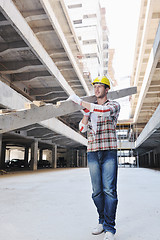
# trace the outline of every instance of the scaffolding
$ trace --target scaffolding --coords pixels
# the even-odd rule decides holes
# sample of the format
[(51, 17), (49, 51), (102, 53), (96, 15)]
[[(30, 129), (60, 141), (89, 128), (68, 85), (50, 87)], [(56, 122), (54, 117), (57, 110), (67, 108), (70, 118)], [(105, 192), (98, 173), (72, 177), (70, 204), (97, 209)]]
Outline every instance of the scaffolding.
[(134, 155), (135, 142), (135, 138), (134, 125), (130, 123), (128, 124), (118, 124), (117, 127), (117, 131), (118, 149), (118, 163), (120, 167), (133, 167), (137, 166), (136, 158)]

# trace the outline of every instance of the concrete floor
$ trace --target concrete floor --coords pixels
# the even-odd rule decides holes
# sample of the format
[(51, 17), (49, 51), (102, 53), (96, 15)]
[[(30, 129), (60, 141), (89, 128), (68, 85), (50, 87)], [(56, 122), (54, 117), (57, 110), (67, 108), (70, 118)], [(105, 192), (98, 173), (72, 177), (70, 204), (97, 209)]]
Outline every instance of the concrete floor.
[[(0, 177), (0, 239), (3, 240), (89, 240), (103, 240), (104, 234), (98, 236), (94, 236), (90, 233), (92, 229), (97, 223), (97, 214), (91, 199), (91, 190), (90, 179), (88, 169), (79, 169), (49, 170), (17, 174), (4, 175)], [(160, 240), (160, 172), (148, 169), (124, 168), (119, 169), (118, 189), (119, 201), (117, 215), (117, 229), (116, 240)]]

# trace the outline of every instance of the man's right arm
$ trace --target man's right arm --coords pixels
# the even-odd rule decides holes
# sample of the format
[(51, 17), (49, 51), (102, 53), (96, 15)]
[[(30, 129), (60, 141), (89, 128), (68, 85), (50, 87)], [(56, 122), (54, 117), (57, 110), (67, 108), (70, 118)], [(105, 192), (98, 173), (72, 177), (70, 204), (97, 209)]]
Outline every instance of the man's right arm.
[(79, 124), (79, 128), (80, 132), (82, 132), (83, 133), (87, 131), (88, 121), (89, 116), (86, 115), (85, 114)]

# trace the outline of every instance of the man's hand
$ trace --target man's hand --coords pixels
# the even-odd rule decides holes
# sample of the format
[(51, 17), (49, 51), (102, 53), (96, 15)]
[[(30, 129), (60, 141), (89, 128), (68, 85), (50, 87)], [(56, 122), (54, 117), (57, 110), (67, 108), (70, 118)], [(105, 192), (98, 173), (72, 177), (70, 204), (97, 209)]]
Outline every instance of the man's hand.
[(84, 109), (83, 109), (80, 111), (84, 114), (82, 115), (89, 117), (90, 113), (90, 111), (86, 108)]
[(82, 101), (82, 99), (76, 95), (74, 95), (76, 94), (72, 95), (66, 100), (70, 100), (77, 104), (81, 105)]

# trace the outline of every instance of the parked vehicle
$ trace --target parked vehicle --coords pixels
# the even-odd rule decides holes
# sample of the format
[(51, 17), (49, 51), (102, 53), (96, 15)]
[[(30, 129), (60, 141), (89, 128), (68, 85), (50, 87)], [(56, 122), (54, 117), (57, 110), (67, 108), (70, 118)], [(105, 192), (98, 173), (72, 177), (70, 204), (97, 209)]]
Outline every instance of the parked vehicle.
[(40, 168), (51, 168), (51, 163), (47, 160), (39, 160), (38, 163), (37, 167)]
[(25, 160), (21, 159), (13, 159), (8, 162), (8, 167), (11, 168), (24, 168), (25, 166)]
[(59, 157), (57, 163), (57, 167), (62, 168), (67, 166), (66, 159), (65, 161), (64, 157)]
[(10, 162), (10, 160), (6, 160), (5, 163), (5, 169), (9, 168)]
[[(37, 168), (51, 168), (51, 163), (47, 160), (38, 160), (37, 164)], [(30, 159), (28, 166), (29, 165), (30, 168), (31, 166), (31, 161)]]

